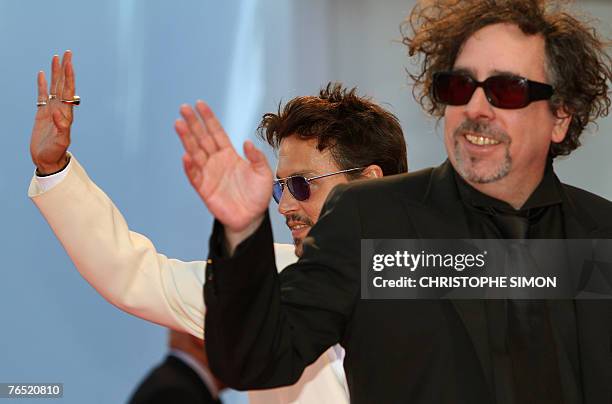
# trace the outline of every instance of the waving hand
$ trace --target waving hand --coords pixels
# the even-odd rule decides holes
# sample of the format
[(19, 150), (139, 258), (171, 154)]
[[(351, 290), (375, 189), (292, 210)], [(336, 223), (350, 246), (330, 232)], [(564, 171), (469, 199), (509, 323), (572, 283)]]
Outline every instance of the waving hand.
[(194, 109), (187, 105), (181, 106), (180, 111), (183, 119), (176, 120), (175, 128), (181, 140), (186, 152), (183, 158), (184, 169), (190, 182), (210, 211), (225, 226), (226, 232), (232, 233), (251, 232), (260, 223), (264, 213), (268, 206), (272, 192), (273, 175), (265, 157), (250, 141), (245, 142), (244, 147), (245, 159), (238, 155), (230, 140), (209, 106), (198, 100)]
[(51, 85), (47, 90), (47, 82), (44, 72), (40, 71), (37, 78), (38, 90), (38, 100), (40, 104), (36, 114), (31, 137), (30, 150), (33, 163), (37, 166), (39, 173), (47, 174), (61, 170), (67, 163), (66, 151), (70, 143), (70, 131), (73, 120), (73, 105), (61, 101), (64, 100), (72, 100), (75, 94), (75, 80), (72, 62), (72, 55), (71, 51), (65, 51), (60, 65), (59, 55), (53, 56), (51, 70)]

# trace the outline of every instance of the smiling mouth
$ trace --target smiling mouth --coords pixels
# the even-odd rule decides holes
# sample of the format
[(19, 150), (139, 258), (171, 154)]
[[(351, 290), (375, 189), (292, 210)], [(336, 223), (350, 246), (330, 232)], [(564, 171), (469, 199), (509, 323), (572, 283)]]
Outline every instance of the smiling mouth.
[(310, 227), (308, 225), (300, 223), (296, 223), (294, 224), (288, 224), (288, 226), (291, 231), (295, 231), (303, 229)]
[(496, 145), (502, 142), (499, 142), (501, 141), (489, 137), (483, 136), (479, 136), (471, 134), (465, 134), (464, 136), (467, 141), (472, 144), (480, 146), (492, 145)]

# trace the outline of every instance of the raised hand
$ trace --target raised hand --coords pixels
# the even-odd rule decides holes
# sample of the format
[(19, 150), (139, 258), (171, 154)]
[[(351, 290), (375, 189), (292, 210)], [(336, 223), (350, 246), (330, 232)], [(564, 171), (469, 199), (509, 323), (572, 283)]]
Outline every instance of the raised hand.
[(61, 63), (58, 55), (53, 55), (51, 67), (51, 84), (48, 90), (44, 72), (40, 71), (37, 78), (39, 102), (44, 101), (46, 105), (38, 107), (31, 136), (30, 151), (32, 160), (40, 174), (47, 174), (59, 171), (67, 165), (66, 151), (70, 143), (70, 130), (73, 119), (73, 105), (62, 103), (62, 100), (72, 100), (75, 93), (75, 81), (72, 63), (72, 51), (65, 51)]
[(273, 175), (265, 157), (250, 141), (245, 141), (244, 148), (246, 160), (238, 155), (230, 140), (209, 106), (198, 100), (194, 109), (188, 105), (181, 106), (180, 111), (183, 118), (176, 121), (175, 128), (186, 151), (183, 160), (185, 172), (190, 182), (210, 211), (225, 227), (231, 251), (233, 246), (230, 233), (248, 235), (258, 226), (268, 206), (272, 192)]

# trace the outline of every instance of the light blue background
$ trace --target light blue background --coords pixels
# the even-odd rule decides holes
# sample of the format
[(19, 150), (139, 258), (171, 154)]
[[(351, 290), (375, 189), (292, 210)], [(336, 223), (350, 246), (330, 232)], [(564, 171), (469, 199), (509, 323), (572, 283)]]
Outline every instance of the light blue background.
[[(0, 248), (3, 258), (0, 285), (0, 382), (65, 382), (64, 399), (55, 402), (78, 403), (123, 403), (141, 378), (165, 355), (165, 330), (125, 314), (107, 303), (82, 279), (25, 192), (33, 171), (28, 149), (36, 99), (35, 72), (48, 69), (51, 54), (73, 49), (78, 91), (84, 101), (76, 112), (71, 150), (122, 211), (132, 229), (148, 235), (161, 253), (186, 260), (204, 259), (212, 219), (185, 179), (181, 166), (182, 149), (172, 127), (180, 104), (202, 98), (211, 104), (237, 145), (252, 136), (262, 113), (276, 110), (279, 102), (298, 95), (315, 94), (326, 81), (341, 80), (380, 101), (400, 117), (409, 143), (409, 162), (412, 170), (440, 163), (444, 158), (440, 126), (426, 117), (412, 99), (404, 68), (410, 67), (404, 47), (399, 42), (399, 23), (411, 8), (413, 1), (322, 0), (148, 1), (141, 0), (73, 1), (0, 0), (0, 51), (3, 57), (0, 105), (2, 127), (2, 156), (0, 160)], [(602, 119), (596, 135), (586, 135), (583, 148), (557, 165), (562, 179), (611, 199), (612, 147), (612, 122)], [(612, 20), (611, 6), (606, 2), (579, 2), (605, 22)], [(274, 214), (275, 238), (287, 243), (291, 240), (282, 220)]]

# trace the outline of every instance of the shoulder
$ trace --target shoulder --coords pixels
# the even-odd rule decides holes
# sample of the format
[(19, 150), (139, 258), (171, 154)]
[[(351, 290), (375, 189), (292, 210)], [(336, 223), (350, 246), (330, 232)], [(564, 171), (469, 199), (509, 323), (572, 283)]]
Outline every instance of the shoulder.
[(571, 185), (563, 184), (563, 189), (572, 207), (581, 213), (589, 215), (597, 223), (599, 228), (607, 228), (612, 229), (612, 201), (609, 200), (593, 193)]
[(194, 402), (199, 402), (202, 398), (202, 392), (206, 390), (206, 386), (195, 372), (180, 360), (169, 355), (165, 360), (149, 373), (134, 393), (129, 402), (131, 404), (150, 404), (171, 402), (183, 402), (187, 403)]
[(353, 198), (357, 197), (361, 200), (369, 200), (381, 203), (385, 198), (382, 197), (401, 194), (403, 198), (421, 200), (427, 192), (431, 182), (435, 168), (427, 168), (409, 173), (387, 176), (374, 180), (370, 179), (358, 180), (345, 184), (340, 185), (335, 188), (333, 194), (330, 198)]
[(564, 190), (572, 200), (580, 204), (592, 206), (593, 208), (605, 210), (612, 211), (612, 201), (609, 200), (591, 192), (582, 189), (568, 184), (563, 184)]

